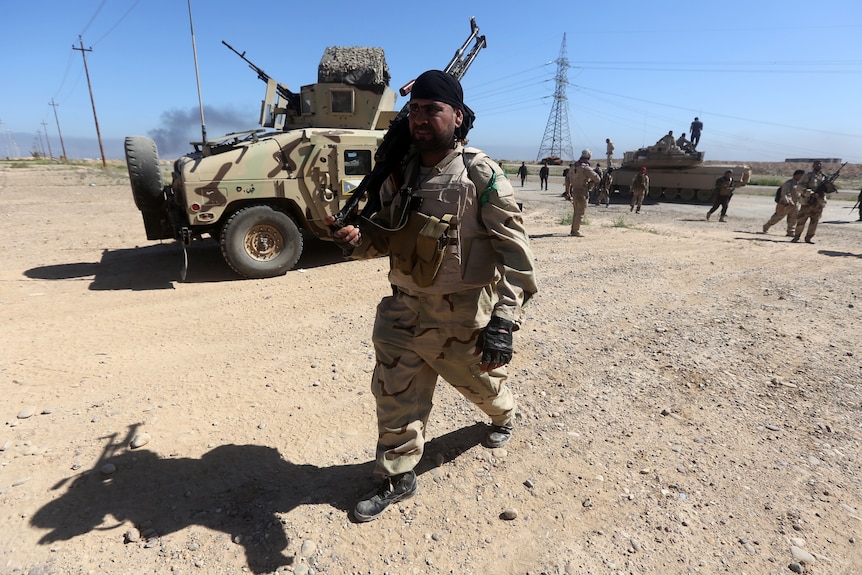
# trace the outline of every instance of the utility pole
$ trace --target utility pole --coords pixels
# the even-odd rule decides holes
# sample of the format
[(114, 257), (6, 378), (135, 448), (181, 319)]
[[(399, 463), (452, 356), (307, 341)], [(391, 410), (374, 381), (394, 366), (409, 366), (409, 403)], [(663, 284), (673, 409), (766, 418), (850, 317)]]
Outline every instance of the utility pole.
[(2, 127), (3, 123), (1, 119), (0, 122), (0, 133), (2, 133), (4, 142), (4, 145), (6, 153), (6, 157), (7, 161), (10, 158), (9, 153), (9, 147), (8, 138), (6, 134), (2, 132)]
[(65, 162), (67, 159), (64, 143), (60, 129), (60, 125), (58, 117), (56, 108), (59, 104), (54, 103), (53, 98), (50, 103), (53, 108), (59, 136), (59, 139), (61, 144), (62, 152), (61, 161)]
[(79, 35), (80, 48), (76, 48), (73, 44), (72, 49), (81, 51), (87, 80), (94, 117), (96, 130), (102, 159), (103, 169), (106, 169), (106, 162), (99, 126), (93, 94), (85, 54), (87, 52), (92, 52), (92, 48), (84, 48), (81, 36)]
[(50, 159), (53, 160), (53, 155), (52, 150), (50, 144), (50, 140), (47, 131), (47, 125), (45, 121), (41, 123), (45, 132), (45, 138), (47, 145)]
[(555, 87), (554, 100), (537, 158), (541, 159), (547, 155), (555, 155), (567, 161), (574, 158), (570, 137), (568, 118), (568, 104), (566, 90), (568, 84), (567, 77), (567, 70), (570, 66), (567, 56), (566, 37), (565, 32), (563, 38), (559, 56), (557, 60), (557, 72), (555, 78)]

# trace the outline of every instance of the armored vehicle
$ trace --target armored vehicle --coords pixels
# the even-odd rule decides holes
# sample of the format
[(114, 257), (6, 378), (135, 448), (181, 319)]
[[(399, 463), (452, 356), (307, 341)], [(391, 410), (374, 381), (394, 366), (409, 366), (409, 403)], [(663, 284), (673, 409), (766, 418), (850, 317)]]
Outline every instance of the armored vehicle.
[[(219, 242), (224, 259), (237, 273), (250, 279), (283, 275), (297, 263), (303, 249), (303, 233), (331, 241), (330, 230), (323, 219), (361, 201), (367, 177), (371, 174), (390, 122), (402, 116), (406, 122), (406, 105), (400, 114), (393, 109), (398, 95), (389, 87), (390, 75), (382, 48), (327, 47), (319, 64), (317, 83), (302, 86), (297, 94), (273, 79), (225, 42), (267, 83), (259, 121), (261, 128), (191, 143), (194, 151), (173, 161), (170, 184), (164, 182), (155, 142), (148, 137), (134, 136), (125, 138), (125, 150), (133, 198), (143, 217), (147, 239), (177, 239), (185, 245), (208, 236)], [(485, 43), (472, 19), (472, 34), (445, 70), (460, 78)], [(471, 40), (477, 40), (466, 63), (461, 56)]]
[(642, 167), (646, 167), (650, 182), (648, 197), (654, 200), (678, 200), (686, 202), (710, 202), (716, 179), (723, 176), (726, 170), (732, 170), (738, 187), (748, 184), (751, 174), (751, 169), (748, 165), (725, 164), (704, 164), (704, 152), (688, 150), (656, 144), (633, 151), (625, 152), (621, 166), (614, 169), (613, 190), (623, 194), (628, 194), (632, 180)]

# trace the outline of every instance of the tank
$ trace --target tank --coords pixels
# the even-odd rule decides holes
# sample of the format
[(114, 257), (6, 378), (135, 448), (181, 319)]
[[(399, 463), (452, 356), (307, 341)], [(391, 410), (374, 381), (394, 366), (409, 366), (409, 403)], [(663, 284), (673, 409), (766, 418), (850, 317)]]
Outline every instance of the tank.
[(634, 176), (645, 166), (650, 180), (649, 199), (657, 200), (706, 203), (711, 201), (716, 179), (722, 177), (727, 170), (732, 170), (738, 187), (747, 185), (751, 176), (751, 167), (743, 164), (704, 164), (704, 152), (656, 143), (658, 144), (625, 152), (621, 166), (614, 169), (612, 190), (624, 195), (629, 193), (629, 189)]

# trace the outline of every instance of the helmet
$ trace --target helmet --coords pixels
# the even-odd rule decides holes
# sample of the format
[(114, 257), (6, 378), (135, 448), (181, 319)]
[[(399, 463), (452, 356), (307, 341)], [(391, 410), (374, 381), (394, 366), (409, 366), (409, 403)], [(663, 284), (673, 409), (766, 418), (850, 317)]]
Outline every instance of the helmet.
[(646, 173), (647, 171), (647, 170), (646, 166), (642, 166), (640, 170), (642, 173)]
[(581, 154), (581, 158), (590, 159), (592, 154), (590, 149), (586, 149), (582, 150)]

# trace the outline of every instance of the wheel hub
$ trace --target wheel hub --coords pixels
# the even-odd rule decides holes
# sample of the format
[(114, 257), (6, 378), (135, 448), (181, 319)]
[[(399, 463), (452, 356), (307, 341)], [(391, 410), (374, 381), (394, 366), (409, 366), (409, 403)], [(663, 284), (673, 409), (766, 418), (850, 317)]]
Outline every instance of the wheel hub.
[(265, 224), (261, 224), (250, 229), (245, 238), (245, 247), (248, 254), (254, 259), (260, 261), (267, 261), (278, 257), (284, 249), (284, 238), (277, 228), (273, 226)]

